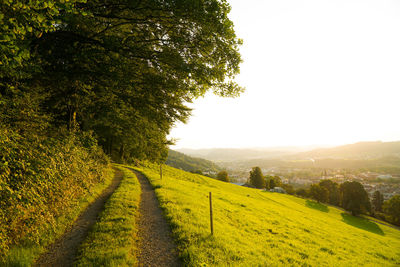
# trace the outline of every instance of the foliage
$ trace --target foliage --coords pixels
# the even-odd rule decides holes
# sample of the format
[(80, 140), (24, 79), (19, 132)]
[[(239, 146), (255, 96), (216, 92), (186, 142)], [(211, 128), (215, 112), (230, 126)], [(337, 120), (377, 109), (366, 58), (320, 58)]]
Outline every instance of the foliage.
[(267, 189), (272, 189), (276, 187), (280, 187), (282, 186), (282, 182), (280, 177), (278, 176), (267, 176), (266, 179), (266, 185)]
[(295, 194), (295, 191), (292, 185), (283, 183), (279, 186), (282, 187), (288, 194), (293, 195)]
[(382, 212), (382, 206), (384, 201), (384, 197), (383, 196), (380, 192), (381, 191), (375, 191), (373, 195), (372, 204), (373, 207), (375, 212)]
[(352, 182), (345, 182), (340, 185), (341, 202), (341, 206), (346, 210), (350, 211), (353, 215), (357, 215), (364, 212), (370, 211), (371, 207), (369, 198), (367, 193), (361, 183), (354, 181)]
[(231, 80), (239, 71), (240, 56), (238, 50), (241, 41), (236, 36), (228, 16), (230, 8), (227, 2), (215, 0), (209, 1), (162, 1), (158, 0), (109, 2), (104, 0), (97, 0), (79, 4), (80, 13), (73, 15), (62, 15), (54, 31), (45, 32), (40, 38), (32, 37), (30, 47), (33, 52), (33, 59), (40, 71), (33, 73), (26, 82), (29, 86), (28, 90), (42, 89), (49, 95), (42, 104), (48, 114), (52, 116), (55, 124), (69, 126), (78, 125), (81, 130), (93, 130), (105, 151), (117, 160), (128, 161), (133, 158), (164, 162), (168, 154), (167, 147), (172, 142), (166, 137), (176, 121), (186, 121), (191, 111), (185, 104), (211, 90), (222, 96), (236, 96), (243, 90)]
[(237, 38), (228, 15), (230, 7), (226, 1), (163, 1), (157, 0), (135, 1), (113, 1), (97, 0), (93, 1), (79, 0), (14, 1), (6, 0), (0, 3), (0, 96), (9, 99), (1, 102), (9, 108), (28, 95), (42, 95), (33, 107), (39, 114), (47, 116), (51, 124), (57, 127), (64, 126), (71, 130), (93, 131), (103, 150), (115, 160), (126, 161), (141, 159), (164, 162), (168, 153), (167, 146), (173, 142), (166, 137), (176, 121), (186, 122), (191, 110), (184, 104), (210, 91), (222, 96), (237, 96), (242, 90), (232, 79), (239, 71), (241, 59), (238, 51), (241, 40)]
[(229, 182), (230, 179), (229, 179), (227, 171), (223, 170), (224, 171), (220, 171), (217, 175), (217, 179), (221, 181), (228, 182)]
[(167, 165), (187, 171), (192, 172), (200, 171), (205, 172), (210, 171), (214, 172), (218, 172), (221, 168), (214, 163), (210, 161), (204, 159), (192, 157), (179, 152), (173, 150), (169, 150), (168, 157), (166, 163)]
[(319, 186), (327, 189), (328, 191), (328, 198), (327, 202), (330, 204), (337, 206), (339, 206), (340, 202), (340, 197), (339, 188), (338, 184), (328, 179), (324, 179), (326, 180), (322, 180), (319, 182)]
[(71, 210), (79, 199), (90, 194), (95, 185), (104, 181), (104, 174), (109, 162), (103, 151), (116, 160), (127, 161), (146, 159), (160, 163), (166, 160), (168, 152), (167, 148), (172, 142), (167, 137), (172, 126), (178, 121), (184, 122), (191, 113), (186, 104), (210, 91), (222, 96), (236, 96), (243, 90), (232, 80), (239, 71), (241, 59), (238, 51), (241, 40), (237, 38), (228, 15), (230, 7), (226, 1), (161, 1), (51, 0), (41, 1), (5, 0), (0, 3), (0, 252), (3, 257), (9, 247), (25, 243), (41, 243), (41, 226), (54, 226), (57, 218)]
[(80, 246), (78, 260), (75, 266), (132, 266), (137, 265), (137, 240), (136, 242), (137, 224), (136, 220), (137, 218), (141, 191), (140, 185), (134, 173), (121, 165), (117, 168), (123, 172), (123, 179), (120, 185), (112, 195), (105, 205), (105, 208), (99, 216), (98, 220), (86, 238)]
[(258, 167), (253, 167), (251, 171), (250, 170), (250, 175), (249, 180), (250, 184), (256, 187), (257, 188), (264, 188), (266, 187), (266, 183), (260, 168)]
[(310, 196), (318, 202), (322, 202), (326, 203), (328, 201), (329, 197), (329, 192), (326, 188), (321, 186), (318, 184), (312, 184), (310, 187)]
[(383, 208), (384, 212), (390, 216), (392, 222), (398, 225), (400, 225), (400, 195), (396, 195), (384, 202)]
[[(276, 194), (222, 182), (202, 176), (189, 173), (165, 166), (163, 180), (159, 179), (158, 166), (150, 164), (140, 169), (150, 180), (155, 190), (166, 218), (171, 226), (180, 256), (186, 266), (349, 266), (395, 266), (400, 264), (398, 249), (400, 245), (400, 232), (396, 229), (369, 221), (366, 223), (365, 219), (349, 215), (343, 216), (343, 211), (332, 207), (325, 211), (308, 207), (307, 200), (284, 194)], [(213, 195), (214, 229), (214, 236), (210, 236), (208, 195), (211, 190)]]
[(75, 4), (85, 2), (85, 0), (73, 0), (67, 1), (57, 0), (35, 1), (11, 0), (3, 0), (0, 5), (0, 79), (6, 76), (11, 77), (20, 77), (20, 68), (26, 66), (30, 57), (30, 51), (29, 47), (30, 41), (34, 38), (40, 38), (43, 33), (54, 31), (56, 29), (56, 25), (60, 23), (60, 16), (67, 14), (77, 14), (79, 11)]
[(23, 135), (14, 130), (5, 128), (0, 126), (0, 237), (1, 257), (5, 256), (9, 247), (25, 243), (39, 244), (42, 230), (46, 226), (54, 226), (57, 218), (77, 206), (77, 200), (91, 193), (93, 186), (104, 181), (105, 173), (108, 163), (108, 159), (96, 145), (84, 147), (83, 142), (91, 136), (79, 136), (71, 134), (63, 134), (53, 138), (41, 138), (37, 136)]
[(305, 198), (303, 197), (308, 197), (309, 195), (307, 191), (308, 190), (303, 189), (305, 188), (299, 188), (301, 189), (297, 189), (295, 192), (296, 195)]

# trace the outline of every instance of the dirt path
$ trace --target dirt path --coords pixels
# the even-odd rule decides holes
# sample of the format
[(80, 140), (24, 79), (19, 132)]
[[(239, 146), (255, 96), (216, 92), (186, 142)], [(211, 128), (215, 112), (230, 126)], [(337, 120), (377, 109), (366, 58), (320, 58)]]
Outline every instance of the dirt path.
[(139, 210), (140, 214), (138, 226), (139, 226), (139, 230), (138, 234), (140, 242), (139, 247), (139, 253), (138, 258), (139, 266), (158, 266), (162, 267), (177, 266), (182, 266), (178, 258), (177, 250), (171, 235), (171, 230), (164, 218), (154, 191), (146, 177), (142, 174), (136, 171), (134, 171), (141, 185), (142, 192)]
[(53, 266), (62, 267), (73, 266), (74, 261), (77, 257), (79, 246), (84, 240), (89, 230), (96, 221), (106, 202), (108, 199), (119, 185), (123, 176), (122, 172), (117, 170), (114, 178), (112, 182), (99, 196), (93, 203), (89, 205), (86, 209), (78, 218), (74, 223), (69, 230), (68, 230), (57, 240), (47, 248), (47, 252), (41, 255), (34, 265), (35, 266)]

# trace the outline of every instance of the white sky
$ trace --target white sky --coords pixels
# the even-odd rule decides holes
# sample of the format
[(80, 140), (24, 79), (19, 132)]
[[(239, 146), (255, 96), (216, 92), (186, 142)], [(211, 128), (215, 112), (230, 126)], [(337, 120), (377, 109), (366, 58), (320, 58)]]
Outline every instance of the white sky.
[(211, 95), (199, 99), (190, 105), (195, 111), (187, 124), (177, 124), (169, 136), (178, 139), (175, 148), (246, 147), (261, 147), (322, 144), (331, 145), (377, 140), (387, 141), (400, 139), (400, 0), (230, 0), (232, 8), (230, 16), (235, 25), (236, 34), (245, 41), (240, 51), (244, 60), (241, 66), (241, 73), (235, 80), (247, 90), (238, 98), (221, 98)]

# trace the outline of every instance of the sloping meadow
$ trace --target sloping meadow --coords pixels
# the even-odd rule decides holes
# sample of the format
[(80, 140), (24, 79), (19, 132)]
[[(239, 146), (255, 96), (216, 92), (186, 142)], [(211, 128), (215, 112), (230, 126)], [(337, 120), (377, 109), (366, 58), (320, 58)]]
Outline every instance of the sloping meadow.
[[(311, 201), (287, 195), (247, 188), (219, 181), (199, 175), (189, 173), (167, 166), (163, 166), (163, 177), (161, 181), (158, 166), (150, 164), (139, 169), (149, 178), (155, 190), (166, 217), (172, 228), (184, 265), (193, 266), (209, 265), (214, 266), (263, 266), (267, 265), (336, 266), (391, 266), (400, 265), (400, 231), (392, 228), (349, 215), (341, 210)], [(214, 236), (210, 234), (209, 192), (213, 193)]]

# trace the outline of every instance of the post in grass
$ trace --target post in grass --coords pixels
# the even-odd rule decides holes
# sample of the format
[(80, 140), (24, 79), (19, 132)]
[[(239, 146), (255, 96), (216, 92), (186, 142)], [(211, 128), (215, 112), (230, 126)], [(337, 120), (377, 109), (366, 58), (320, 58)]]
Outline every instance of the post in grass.
[(213, 235), (213, 218), (212, 203), (212, 194), (213, 193), (209, 192), (209, 196), (210, 210), (210, 221), (211, 235)]
[(162, 180), (162, 164), (160, 164), (160, 180)]

